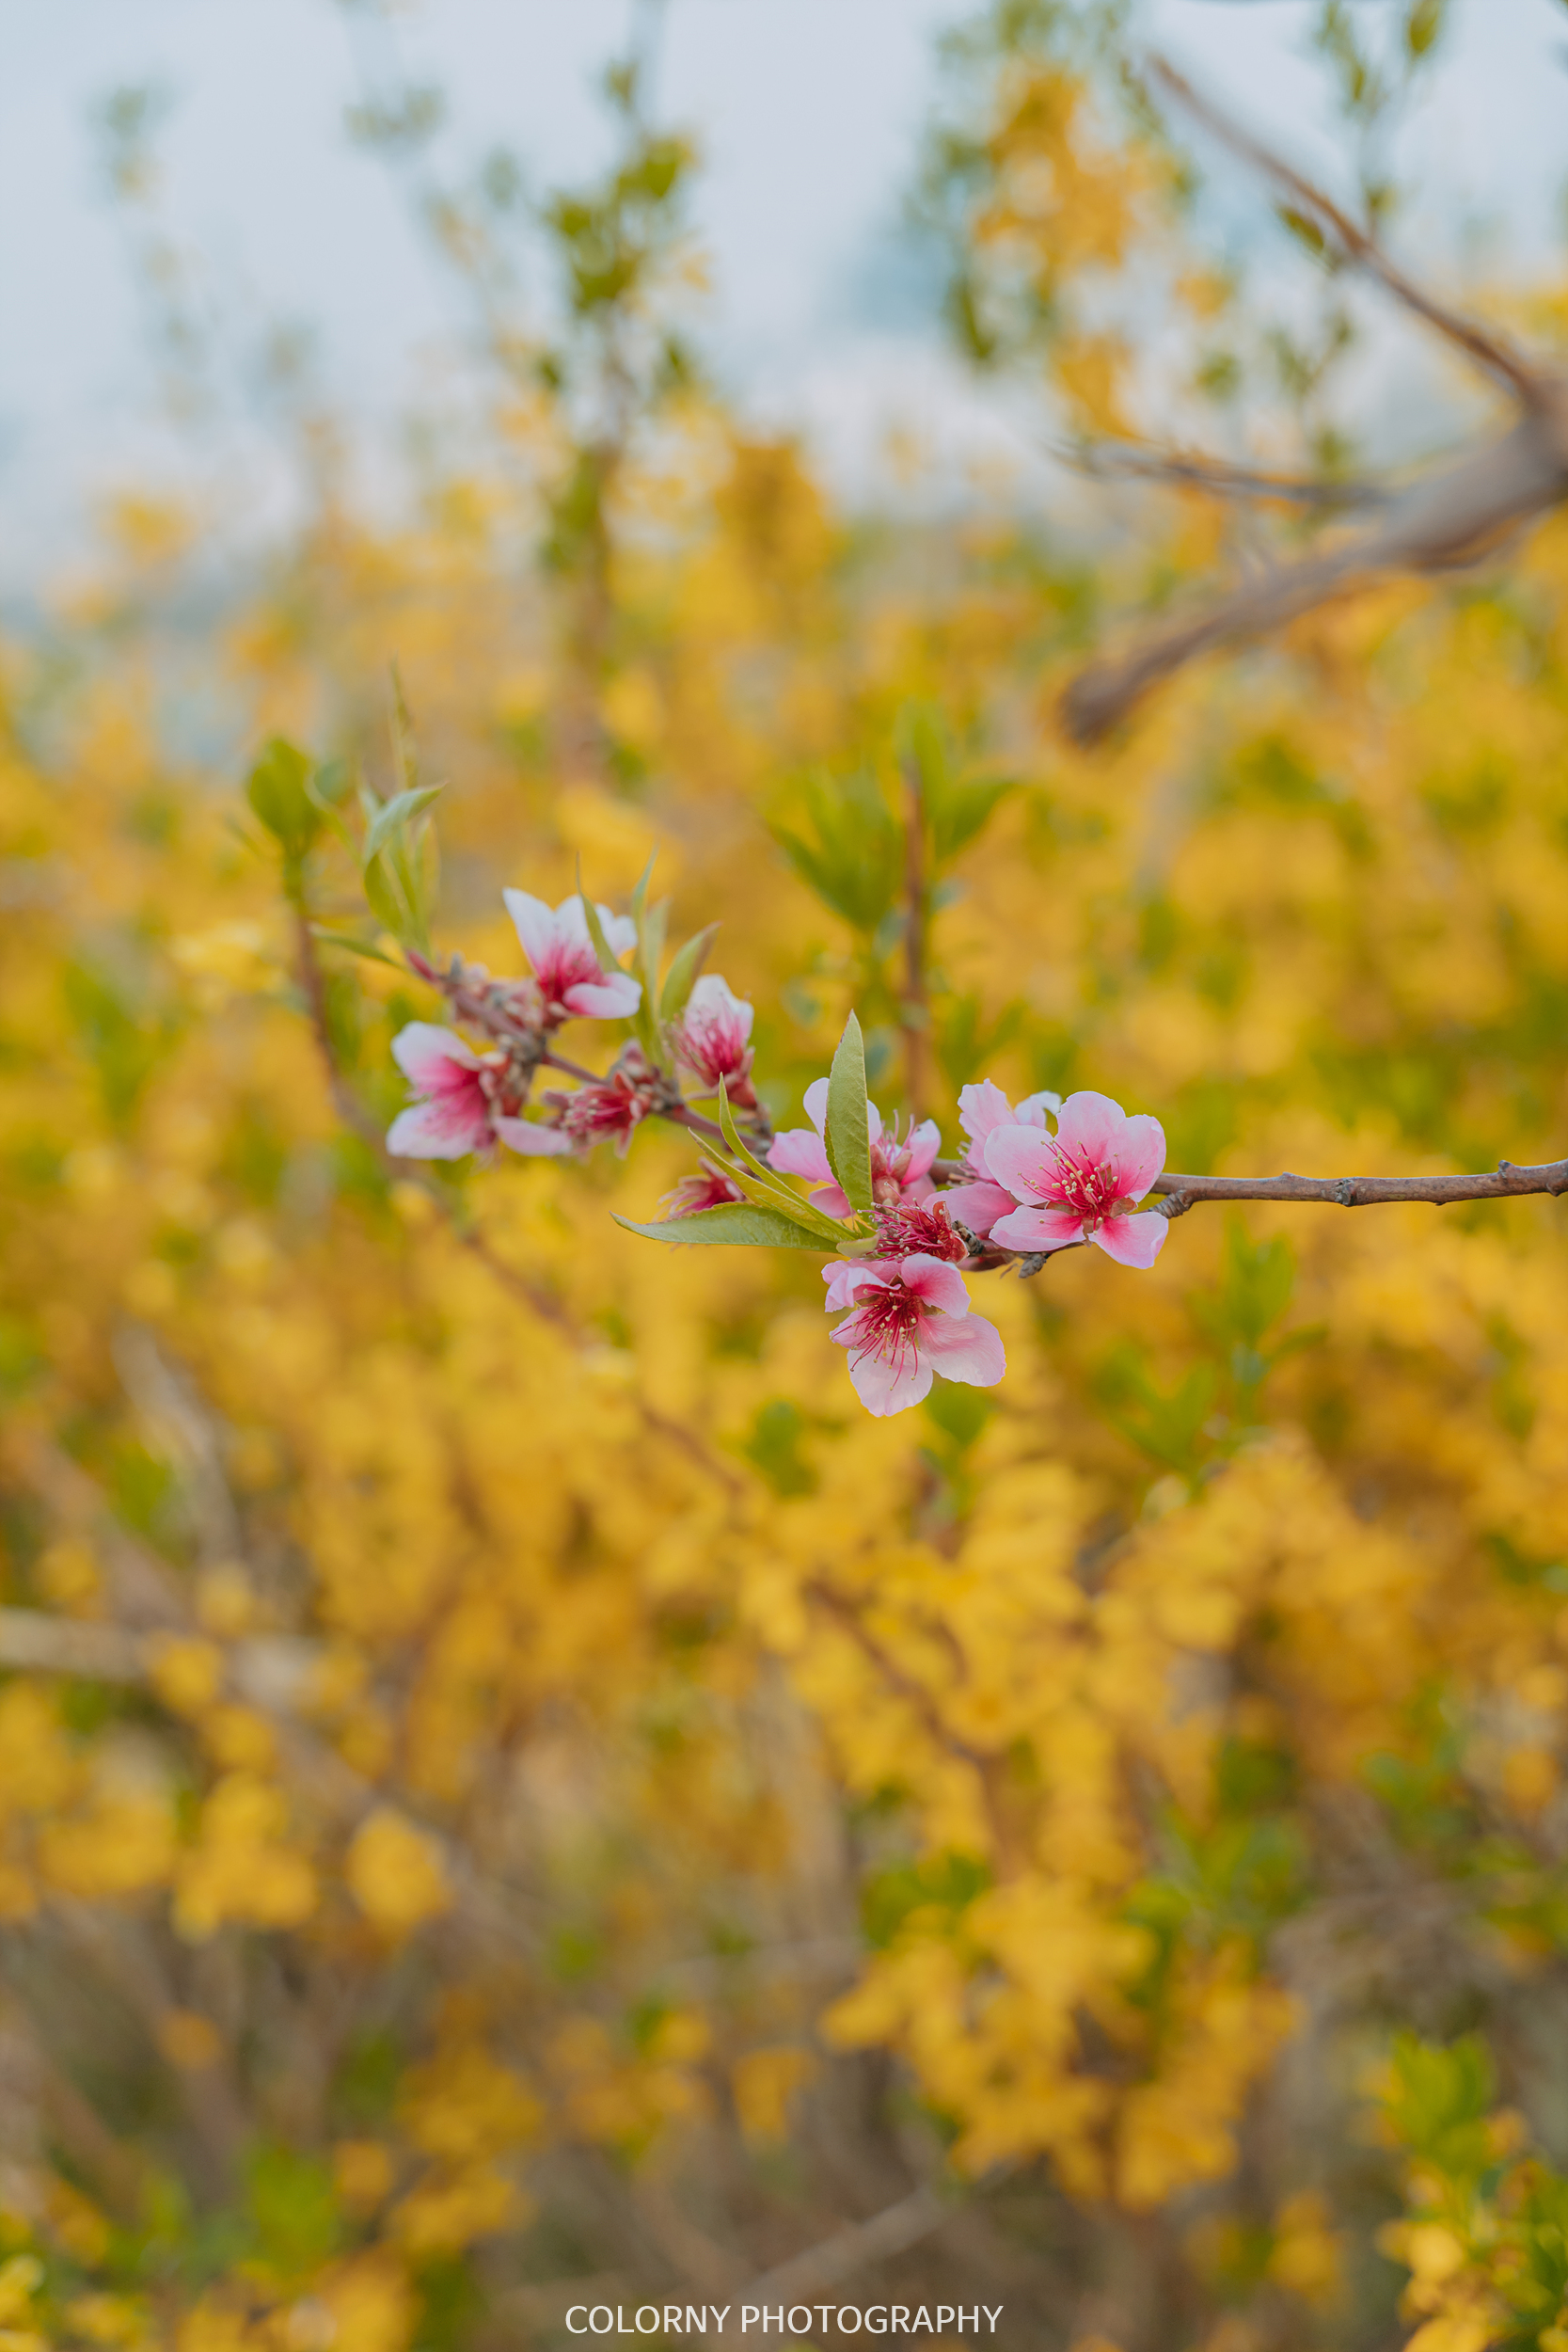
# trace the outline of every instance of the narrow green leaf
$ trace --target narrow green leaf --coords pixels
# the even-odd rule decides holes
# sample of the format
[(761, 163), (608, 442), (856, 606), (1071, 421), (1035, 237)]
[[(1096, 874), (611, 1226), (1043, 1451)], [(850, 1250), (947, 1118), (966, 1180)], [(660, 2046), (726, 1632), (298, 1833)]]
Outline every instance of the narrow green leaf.
[(638, 926), (637, 969), (642, 984), (642, 992), (634, 1020), (639, 1039), (650, 1059), (660, 1066), (667, 1058), (657, 1015), (659, 967), (662, 962), (669, 911), (669, 899), (661, 899), (649, 909), (633, 899)]
[(665, 979), (659, 1005), (660, 1019), (667, 1024), (676, 1020), (684, 1010), (720, 925), (716, 922), (708, 925), (686, 942), (673, 958)]
[(404, 827), (427, 808), (444, 787), (440, 784), (404, 790), (380, 806), (370, 823), (361, 846), (361, 863), (367, 866)]
[(311, 763), (296, 746), (276, 736), (266, 743), (247, 780), (246, 796), (253, 812), (283, 850), (285, 858), (296, 863), (303, 858), (320, 828), (321, 818), (307, 793)]
[(745, 1194), (747, 1200), (761, 1211), (779, 1216), (816, 1235), (818, 1248), (838, 1251), (847, 1236), (847, 1229), (782, 1184), (753, 1175), (749, 1168), (726, 1162), (714, 1162), (723, 1174)]
[(382, 861), (378, 860), (364, 870), (362, 884), (368, 904), (380, 926), (402, 943), (408, 941), (412, 929), (409, 911), (397, 895)]
[(402, 974), (405, 967), (375, 946), (347, 934), (315, 924), (310, 927), (314, 935), (325, 944), (336, 946), (367, 960), (376, 961)]
[(850, 1011), (831, 1069), (824, 1139), (830, 1164), (843, 1192), (855, 1209), (869, 1216), (873, 1208), (868, 1115), (863, 1044), (857, 1015)]
[(727, 1090), (721, 1081), (719, 1091), (720, 1126), (734, 1157), (733, 1162), (712, 1162), (757, 1205), (770, 1208), (810, 1228), (837, 1248), (852, 1230), (802, 1199), (751, 1152), (739, 1133), (728, 1102)]
[(615, 1214), (614, 1221), (627, 1231), (645, 1237), (687, 1245), (721, 1245), (804, 1248), (823, 1256), (825, 1247), (819, 1236), (769, 1209), (729, 1201), (684, 1217), (641, 1224)]
[(414, 727), (403, 688), (399, 666), (395, 660), (389, 664), (390, 692), (390, 727), (394, 763), (401, 793), (416, 787), (418, 770), (418, 749)]
[(578, 897), (584, 912), (588, 931), (601, 972), (607, 975), (617, 974), (623, 969), (610, 947), (596, 907), (583, 885), (580, 855), (577, 869)]
[(307, 787), (310, 798), (320, 806), (338, 806), (347, 795), (352, 779), (348, 762), (341, 757), (318, 765)]
[(652, 851), (632, 895), (630, 908), (632, 918), (641, 931), (648, 887), (657, 852)]

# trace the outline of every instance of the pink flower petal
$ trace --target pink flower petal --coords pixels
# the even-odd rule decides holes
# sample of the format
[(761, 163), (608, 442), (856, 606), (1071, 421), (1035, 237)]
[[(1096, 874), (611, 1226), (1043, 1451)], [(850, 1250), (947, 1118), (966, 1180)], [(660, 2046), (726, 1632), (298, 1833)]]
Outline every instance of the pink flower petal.
[(826, 1311), (840, 1311), (851, 1305), (855, 1296), (863, 1289), (876, 1286), (884, 1279), (884, 1270), (873, 1261), (841, 1262), (823, 1267), (822, 1272), (827, 1288)]
[(982, 1238), (989, 1234), (997, 1219), (1011, 1213), (1016, 1205), (1011, 1195), (999, 1184), (984, 1180), (942, 1190), (938, 1197), (950, 1216)]
[(494, 1120), (495, 1131), (510, 1149), (528, 1156), (557, 1156), (569, 1153), (573, 1148), (571, 1141), (561, 1130), (520, 1119), (502, 1116)]
[(849, 1375), (857, 1394), (868, 1411), (876, 1417), (887, 1417), (918, 1404), (930, 1391), (934, 1376), (931, 1367), (914, 1348), (902, 1349), (895, 1359), (867, 1350), (854, 1353), (858, 1341), (850, 1327), (857, 1319), (852, 1316), (831, 1336), (850, 1350)]
[(986, 1168), (1021, 1204), (1060, 1198), (1056, 1143), (1040, 1129), (1015, 1124), (993, 1129), (983, 1146)]
[(1005, 1348), (1000, 1332), (987, 1319), (972, 1312), (963, 1316), (935, 1316), (922, 1328), (921, 1354), (943, 1378), (969, 1385), (990, 1386), (1002, 1379), (1006, 1370)]
[(1140, 1269), (1151, 1267), (1169, 1233), (1169, 1220), (1155, 1212), (1142, 1216), (1106, 1218), (1087, 1238), (1120, 1264)]
[(394, 1157), (456, 1159), (488, 1147), (491, 1137), (488, 1120), (454, 1116), (450, 1101), (420, 1102), (401, 1113), (387, 1133), (387, 1149)]
[(997, 1222), (991, 1229), (990, 1240), (1014, 1249), (1046, 1251), (1065, 1247), (1084, 1237), (1084, 1219), (1071, 1211), (1042, 1208), (1021, 1208)]
[[(606, 942), (612, 954), (618, 957), (629, 952), (637, 945), (637, 927), (632, 917), (615, 915), (608, 907), (596, 902), (595, 907)], [(580, 909), (580, 898), (567, 902)], [(586, 933), (586, 918), (582, 917), (582, 930)]]
[(553, 953), (556, 941), (556, 919), (546, 903), (531, 894), (508, 887), (502, 893), (504, 904), (513, 921), (525, 954), (536, 975), (543, 970)]
[(830, 1086), (829, 1078), (824, 1077), (815, 1081), (806, 1089), (803, 1099), (803, 1106), (808, 1118), (819, 1137), (824, 1134)]
[(733, 1026), (742, 1043), (750, 1039), (754, 1018), (754, 1009), (751, 1002), (736, 998), (721, 976), (706, 974), (700, 977), (693, 986), (685, 1015), (687, 1025), (696, 1027), (711, 1023)]
[(610, 975), (596, 983), (580, 982), (568, 987), (561, 1000), (569, 1010), (583, 1017), (611, 1019), (627, 1017), (636, 1010), (641, 995), (641, 984), (623, 975)]
[(1118, 1185), (1121, 1196), (1140, 1200), (1164, 1167), (1166, 1154), (1166, 1140), (1160, 1121), (1146, 1114), (1128, 1117), (1124, 1137), (1117, 1157)]
[(908, 1142), (909, 1159), (903, 1181), (906, 1190), (925, 1176), (941, 1152), (942, 1144), (940, 1129), (934, 1120), (927, 1120), (913, 1129)]
[(827, 1184), (814, 1188), (812, 1198), (814, 1205), (831, 1217), (847, 1219), (854, 1214), (850, 1202), (836, 1183), (830, 1181)]
[(1081, 1091), (1065, 1098), (1057, 1121), (1057, 1141), (1076, 1162), (1098, 1166), (1113, 1161), (1122, 1149), (1128, 1121), (1123, 1111), (1112, 1099), (1094, 1091)]
[(454, 1032), (436, 1025), (416, 1022), (406, 1025), (392, 1041), (391, 1051), (400, 1068), (420, 1091), (432, 1091), (450, 1081), (446, 1065), (456, 1063), (470, 1071), (480, 1068), (480, 1057)]
[(999, 1127), (1018, 1123), (1018, 1118), (1004, 1092), (990, 1080), (965, 1086), (958, 1094), (959, 1124), (973, 1145), (982, 1146), (989, 1136)]
[(1043, 1090), (1032, 1094), (1021, 1101), (1016, 1109), (1016, 1120), (1019, 1124), (1045, 1127), (1047, 1113), (1055, 1118), (1062, 1106), (1062, 1099), (1058, 1092)]
[[(938, 1258), (922, 1253), (910, 1255), (900, 1262), (899, 1271), (904, 1284), (927, 1308), (946, 1316), (965, 1316), (969, 1311), (969, 1293), (958, 1267)], [(927, 1327), (925, 1319), (921, 1329)]]
[(776, 1170), (803, 1177), (816, 1184), (834, 1183), (821, 1136), (809, 1130), (790, 1130), (776, 1136), (768, 1152), (768, 1164)]

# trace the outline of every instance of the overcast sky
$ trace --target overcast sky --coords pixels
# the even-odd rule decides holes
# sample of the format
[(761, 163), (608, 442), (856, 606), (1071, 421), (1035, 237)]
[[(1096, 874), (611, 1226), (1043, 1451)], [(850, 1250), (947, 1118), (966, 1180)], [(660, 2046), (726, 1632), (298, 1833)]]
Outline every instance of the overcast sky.
[[(139, 335), (121, 226), (105, 198), (89, 123), (93, 104), (119, 82), (154, 82), (169, 91), (165, 201), (170, 226), (207, 253), (236, 322), (291, 319), (313, 329), (322, 378), (350, 413), (388, 421), (417, 392), (433, 349), (460, 331), (461, 308), (381, 167), (348, 143), (342, 121), (357, 75), (352, 27), (334, 0), (0, 0), (0, 580), (14, 587), (72, 547), (94, 495), (157, 453), (152, 368)], [(714, 262), (716, 352), (733, 389), (769, 420), (802, 421), (841, 467), (861, 467), (890, 421), (941, 436), (970, 399), (900, 276), (893, 236), (920, 128), (933, 98), (935, 34), (964, 12), (958, 0), (669, 0), (659, 72), (659, 111), (698, 133), (705, 161), (698, 219)], [(1496, 221), (1537, 251), (1560, 233), (1568, 154), (1568, 10), (1560, 0), (1458, 0), (1458, 30), (1412, 149), (1450, 237), (1465, 219)], [(452, 162), (503, 140), (524, 155), (536, 181), (582, 178), (604, 151), (594, 72), (626, 41), (632, 0), (407, 0), (395, 33), (406, 67), (449, 91)], [(1312, 0), (1147, 0), (1146, 20), (1157, 39), (1298, 154), (1329, 154), (1321, 75), (1304, 56)]]

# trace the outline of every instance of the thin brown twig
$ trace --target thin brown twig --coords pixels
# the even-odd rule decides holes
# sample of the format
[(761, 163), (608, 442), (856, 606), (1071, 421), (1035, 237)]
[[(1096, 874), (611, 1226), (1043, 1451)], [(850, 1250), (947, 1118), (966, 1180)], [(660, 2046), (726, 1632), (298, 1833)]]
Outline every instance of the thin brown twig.
[[(1311, 1178), (1288, 1172), (1275, 1178), (1228, 1178), (1165, 1172), (1154, 1179), (1149, 1190), (1160, 1199), (1149, 1213), (1172, 1220), (1197, 1206), (1212, 1201), (1274, 1201), (1354, 1208), (1403, 1203), (1451, 1205), (1467, 1201), (1561, 1195), (1568, 1191), (1568, 1159), (1523, 1168), (1503, 1160), (1496, 1171), (1443, 1176), (1400, 1178)], [(1004, 1271), (1015, 1264), (1025, 1278), (1039, 1272), (1050, 1258), (1088, 1244), (1079, 1239), (1047, 1251), (1018, 1250), (989, 1241), (960, 1263), (963, 1273)]]
[(978, 1781), (985, 1813), (1000, 1863), (1010, 1867), (1016, 1861), (1016, 1841), (1000, 1799), (999, 1775), (1004, 1768), (1002, 1756), (974, 1747), (943, 1723), (932, 1693), (899, 1664), (866, 1625), (859, 1610), (819, 1579), (812, 1578), (803, 1586), (804, 1593), (850, 1637), (888, 1687), (910, 1706), (935, 1745), (973, 1770)]
[(1065, 453), (1069, 463), (1092, 479), (1135, 478), (1180, 487), (1196, 487), (1222, 496), (1338, 510), (1386, 505), (1392, 494), (1388, 486), (1359, 479), (1341, 481), (1303, 479), (1216, 459), (1204, 453), (1111, 442), (1094, 442)]
[(805, 2302), (820, 2291), (835, 2286), (876, 2263), (886, 2261), (925, 2238), (954, 2216), (955, 2206), (926, 2185), (863, 2221), (853, 2223), (758, 2277), (737, 2292), (737, 2300), (759, 2305), (773, 2297), (782, 2303)]
[[(577, 1345), (584, 1338), (566, 1306), (531, 1277), (501, 1257), (488, 1239), (424, 1173), (420, 1165), (390, 1154), (379, 1126), (349, 1085), (341, 1069), (333, 1042), (314, 931), (303, 904), (295, 901), (296, 946), (302, 987), (315, 1041), (335, 1108), (346, 1125), (363, 1140), (388, 1173), (414, 1185), (433, 1204), (454, 1237), (505, 1290)], [(677, 1447), (735, 1501), (744, 1492), (744, 1481), (692, 1431), (639, 1397), (636, 1407), (648, 1432)], [(721, 1137), (721, 1130), (693, 1114), (688, 1123)]]
[(1216, 1200), (1270, 1200), (1337, 1205), (1349, 1208), (1406, 1202), (1444, 1205), (1471, 1200), (1560, 1195), (1568, 1191), (1568, 1158), (1555, 1162), (1523, 1167), (1502, 1160), (1494, 1172), (1390, 1178), (1348, 1177), (1337, 1179), (1307, 1177), (1288, 1172), (1273, 1178), (1232, 1178), (1164, 1172), (1155, 1179), (1150, 1191), (1165, 1197), (1159, 1213), (1173, 1217), (1202, 1202)]
[(1302, 212), (1326, 226), (1350, 261), (1378, 281), (1402, 305), (1466, 354), (1474, 363), (1504, 385), (1528, 407), (1537, 405), (1542, 388), (1541, 372), (1509, 347), (1505, 341), (1443, 304), (1413, 281), (1370, 236), (1327, 195), (1205, 98), (1163, 56), (1150, 60), (1149, 74), (1196, 121), (1264, 177), (1272, 179)]
[(1151, 77), (1215, 135), (1281, 189), (1294, 209), (1412, 313), (1433, 327), (1514, 396), (1517, 412), (1509, 429), (1479, 441), (1390, 494), (1381, 520), (1368, 530), (1264, 574), (1193, 614), (1150, 630), (1123, 653), (1095, 660), (1069, 682), (1060, 710), (1069, 737), (1086, 749), (1109, 734), (1153, 686), (1212, 649), (1266, 638), (1338, 598), (1401, 576), (1425, 577), (1476, 563), (1560, 504), (1568, 494), (1568, 380), (1560, 370), (1530, 361), (1416, 285), (1333, 200), (1204, 99), (1168, 63), (1154, 61)]
[(927, 1039), (928, 1017), (927, 961), (927, 906), (925, 852), (926, 815), (924, 786), (918, 758), (911, 752), (900, 762), (905, 805), (905, 987), (902, 1015), (905, 1035), (906, 1086), (911, 1117), (919, 1120), (925, 1104)]

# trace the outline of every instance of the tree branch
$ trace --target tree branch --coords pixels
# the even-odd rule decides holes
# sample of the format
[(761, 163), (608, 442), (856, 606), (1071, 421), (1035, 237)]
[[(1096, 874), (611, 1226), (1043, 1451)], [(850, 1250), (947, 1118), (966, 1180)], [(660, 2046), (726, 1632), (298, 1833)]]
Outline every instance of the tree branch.
[(1417, 286), (1334, 201), (1201, 97), (1164, 60), (1155, 59), (1150, 76), (1231, 149), (1270, 179), (1368, 275), (1513, 393), (1519, 406), (1514, 424), (1392, 494), (1377, 527), (1253, 580), (1194, 615), (1158, 628), (1122, 655), (1092, 662), (1069, 684), (1060, 706), (1067, 733), (1085, 748), (1102, 740), (1151, 687), (1212, 648), (1265, 637), (1333, 599), (1399, 574), (1422, 576), (1474, 563), (1568, 496), (1568, 381), (1560, 371), (1534, 364)]
[(927, 961), (927, 906), (925, 864), (926, 810), (923, 779), (918, 760), (911, 752), (900, 762), (905, 802), (905, 942), (906, 986), (902, 1009), (906, 1057), (906, 1083), (911, 1117), (919, 1120), (925, 1104), (925, 1072), (928, 1013)]
[(1386, 505), (1393, 494), (1387, 486), (1357, 479), (1339, 482), (1308, 480), (1234, 464), (1202, 454), (1102, 441), (1063, 453), (1069, 465), (1093, 479), (1138, 479), (1179, 487), (1196, 487), (1217, 495), (1266, 502), (1289, 503), (1336, 511)]
[(1397, 301), (1465, 354), (1475, 365), (1510, 389), (1527, 409), (1539, 405), (1544, 386), (1543, 373), (1513, 351), (1503, 340), (1449, 308), (1417, 285), (1334, 200), (1203, 96), (1163, 56), (1150, 59), (1149, 76), (1197, 122), (1286, 194), (1292, 203), (1338, 242), (1347, 259), (1383, 285)]
[(797, 2256), (756, 2278), (736, 2293), (739, 2301), (759, 2304), (772, 2297), (782, 2302), (805, 2301), (821, 2290), (832, 2288), (875, 2263), (888, 2260), (934, 2232), (955, 2210), (927, 2186), (922, 2186), (866, 2220), (850, 2225)]
[(1413, 1201), (1442, 1205), (1465, 1201), (1559, 1194), (1568, 1192), (1568, 1158), (1558, 1162), (1520, 1167), (1504, 1160), (1494, 1172), (1401, 1178), (1312, 1178), (1288, 1172), (1274, 1178), (1232, 1178), (1165, 1173), (1156, 1178), (1150, 1190), (1165, 1198), (1160, 1213), (1173, 1217), (1202, 1202), (1216, 1200), (1271, 1200), (1357, 1207)]
[[(1160, 1200), (1151, 1213), (1171, 1220), (1208, 1201), (1272, 1201), (1354, 1208), (1402, 1203), (1426, 1203), (1439, 1206), (1479, 1200), (1568, 1194), (1568, 1158), (1558, 1162), (1523, 1166), (1502, 1160), (1496, 1171), (1411, 1178), (1313, 1178), (1287, 1172), (1274, 1178), (1231, 1178), (1165, 1172), (1155, 1178), (1149, 1189)], [(961, 1262), (960, 1270), (969, 1273), (1005, 1271), (1015, 1264), (1025, 1279), (1040, 1271), (1048, 1260), (1088, 1244), (1079, 1239), (1048, 1251), (1020, 1251), (990, 1241)]]

